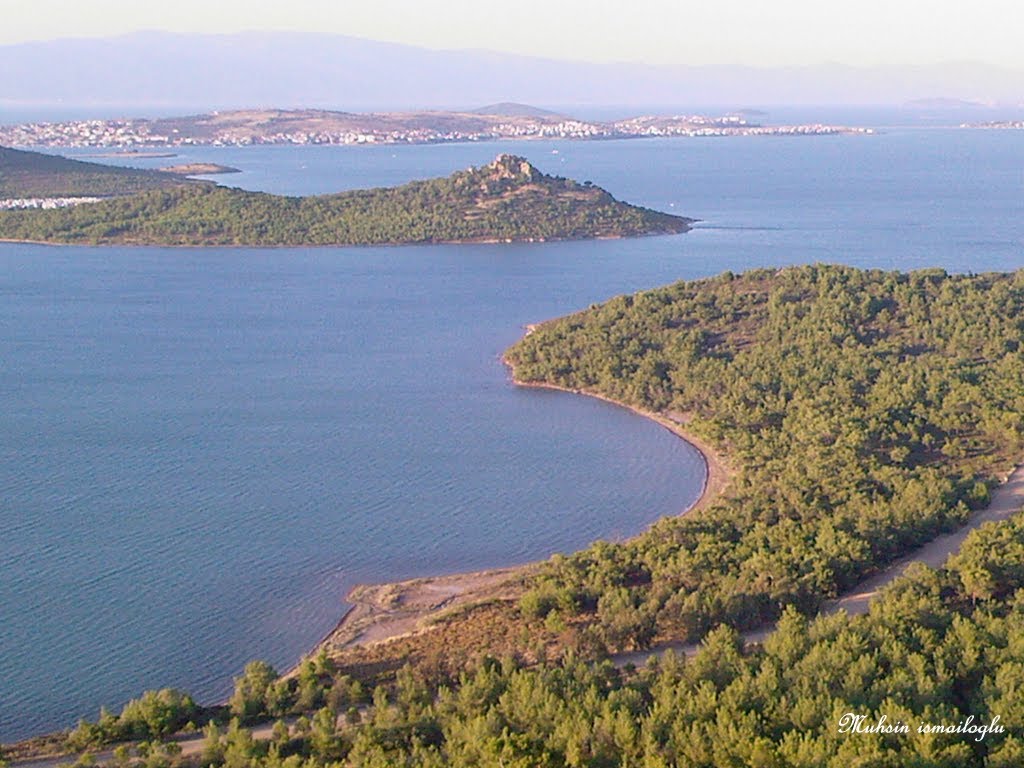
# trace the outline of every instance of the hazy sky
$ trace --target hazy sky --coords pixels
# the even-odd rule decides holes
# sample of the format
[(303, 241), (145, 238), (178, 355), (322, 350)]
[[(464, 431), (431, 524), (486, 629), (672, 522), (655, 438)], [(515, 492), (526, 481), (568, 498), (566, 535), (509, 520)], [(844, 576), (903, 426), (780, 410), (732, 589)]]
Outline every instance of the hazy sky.
[(742, 64), (768, 66), (836, 62), (858, 65), (919, 64), (969, 60), (1024, 69), (1024, 47), (1019, 42), (1024, 23), (1024, 4), (1017, 0), (671, 0), (514, 0), (500, 3), (483, 0), (288, 0), (276, 3), (259, 0), (91, 0), (1, 0), (0, 44), (76, 36), (103, 36), (145, 29), (191, 32), (233, 32), (254, 29), (300, 30), (337, 33), (439, 48), (481, 48), (586, 61), (637, 61), (655, 64)]

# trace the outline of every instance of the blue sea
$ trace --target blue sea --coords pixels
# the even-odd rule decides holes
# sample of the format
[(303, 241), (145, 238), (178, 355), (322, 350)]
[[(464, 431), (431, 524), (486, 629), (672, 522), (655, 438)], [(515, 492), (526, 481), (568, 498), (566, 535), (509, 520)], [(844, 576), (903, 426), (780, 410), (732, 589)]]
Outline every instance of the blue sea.
[(938, 266), (957, 272), (1024, 268), (1024, 133), (907, 127), (867, 135), (376, 147), (184, 148), (177, 159), (127, 160), (143, 167), (202, 159), (239, 167), (243, 173), (219, 177), (223, 184), (294, 195), (391, 184), (450, 173), (510, 151), (528, 156), (542, 170), (600, 184), (622, 199), (702, 220), (690, 234), (623, 241), (378, 248), (252, 249), (70, 248), (0, 243), (0, 741), (65, 726), (154, 687), (178, 686), (211, 703), (225, 696), (247, 659), (262, 658), (286, 669), (336, 624), (352, 585), (532, 561), (602, 539), (619, 540), (689, 506), (700, 492), (705, 470), (697, 452), (652, 422), (589, 397), (513, 387), (499, 357), (529, 323), (571, 312), (618, 294), (729, 270), (824, 261), (896, 270)]

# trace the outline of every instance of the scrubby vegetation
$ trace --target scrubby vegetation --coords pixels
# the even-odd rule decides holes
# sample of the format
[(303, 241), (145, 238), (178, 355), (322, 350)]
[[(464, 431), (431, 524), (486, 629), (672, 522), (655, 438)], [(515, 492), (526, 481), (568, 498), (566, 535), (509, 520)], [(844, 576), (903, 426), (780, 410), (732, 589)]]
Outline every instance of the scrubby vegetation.
[(180, 730), (196, 716), (199, 710), (192, 698), (183, 692), (171, 688), (157, 691), (147, 691), (141, 697), (126, 704), (118, 716), (104, 709), (95, 723), (83, 720), (69, 735), (68, 744), (72, 749), (83, 750), (99, 745), (132, 739), (139, 740), (160, 739)]
[[(630, 766), (704, 768), (731, 766), (790, 768), (869, 766), (956, 768), (1020, 766), (1024, 756), (1024, 516), (974, 532), (948, 571), (920, 568), (885, 591), (868, 615), (851, 619), (842, 614), (810, 621), (790, 607), (762, 647), (746, 647), (732, 628), (715, 629), (692, 659), (668, 655), (636, 671), (574, 660), (529, 669), (513, 659), (484, 659), (454, 677), (439, 679), (409, 667), (368, 695), (325, 658), (307, 661), (297, 680), (268, 679), (264, 666), (251, 665), (237, 682), (230, 723), (214, 719), (206, 727), (202, 753), (192, 761), (204, 766), (295, 768), (323, 766), (521, 766), (525, 767)], [(907, 734), (840, 733), (840, 719), (849, 712), (865, 716), (867, 726), (884, 716), (890, 724), (907, 723)], [(156, 768), (185, 760), (149, 743), (134, 761)], [(239, 718), (254, 715), (280, 718), (267, 738), (254, 738)], [(970, 585), (981, 573), (999, 579), (1002, 596), (979, 597)], [(961, 726), (975, 731), (919, 733), (920, 725)], [(999, 726), (984, 734), (976, 729), (994, 723)], [(246, 700), (246, 714), (235, 708)]]
[(236, 245), (257, 246), (382, 244), (485, 240), (511, 241), (629, 236), (687, 231), (691, 220), (621, 203), (600, 188), (541, 173), (522, 158), (505, 155), (486, 167), (459, 172), (445, 178), (414, 182), (399, 187), (355, 191), (323, 196), (293, 198), (207, 185), (189, 185), (70, 208), (0, 212), (0, 238), (67, 243), (185, 245)]

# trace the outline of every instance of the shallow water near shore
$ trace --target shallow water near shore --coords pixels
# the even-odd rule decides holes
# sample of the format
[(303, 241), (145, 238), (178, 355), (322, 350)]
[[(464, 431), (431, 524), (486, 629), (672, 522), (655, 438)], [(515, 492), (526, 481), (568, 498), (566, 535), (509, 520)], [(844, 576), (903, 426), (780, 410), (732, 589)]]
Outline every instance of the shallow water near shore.
[(618, 294), (731, 269), (827, 260), (888, 269), (941, 266), (953, 271), (1009, 270), (1024, 267), (1024, 133), (906, 130), (868, 136), (399, 147), (187, 149), (174, 162), (210, 160), (243, 169), (223, 183), (290, 194), (318, 193), (445, 174), (510, 150), (527, 156), (543, 170), (601, 184), (622, 199), (704, 219), (689, 235), (601, 242), (346, 249), (111, 249), (0, 245), (0, 526), (0, 741), (71, 724), (152, 687), (180, 686), (209, 701), (224, 695), (246, 660), (259, 657), (287, 667), (334, 625), (343, 612), (342, 596), (352, 584), (518, 563), (637, 533), (660, 516), (677, 513), (697, 497), (704, 475), (699, 454), (655, 423), (595, 399), (511, 386), (498, 356), (530, 324)]

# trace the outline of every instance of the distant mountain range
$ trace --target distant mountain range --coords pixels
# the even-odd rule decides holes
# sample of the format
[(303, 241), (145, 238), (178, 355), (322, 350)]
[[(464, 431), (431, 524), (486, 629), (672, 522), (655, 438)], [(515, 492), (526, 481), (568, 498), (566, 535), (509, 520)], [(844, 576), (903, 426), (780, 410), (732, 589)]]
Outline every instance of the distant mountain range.
[(981, 64), (961, 63), (919, 67), (861, 69), (842, 65), (765, 69), (738, 66), (658, 67), (632, 63), (590, 63), (547, 59), (481, 50), (437, 50), (336, 35), (289, 32), (253, 32), (225, 35), (205, 35), (141, 32), (112, 38), (68, 39), (0, 46), (0, 103), (140, 106), (157, 108), (328, 107), (352, 109), (411, 108), (462, 108), (505, 101), (555, 105), (685, 105), (712, 106), (846, 104), (897, 104), (931, 97), (1020, 104), (1024, 73)]

